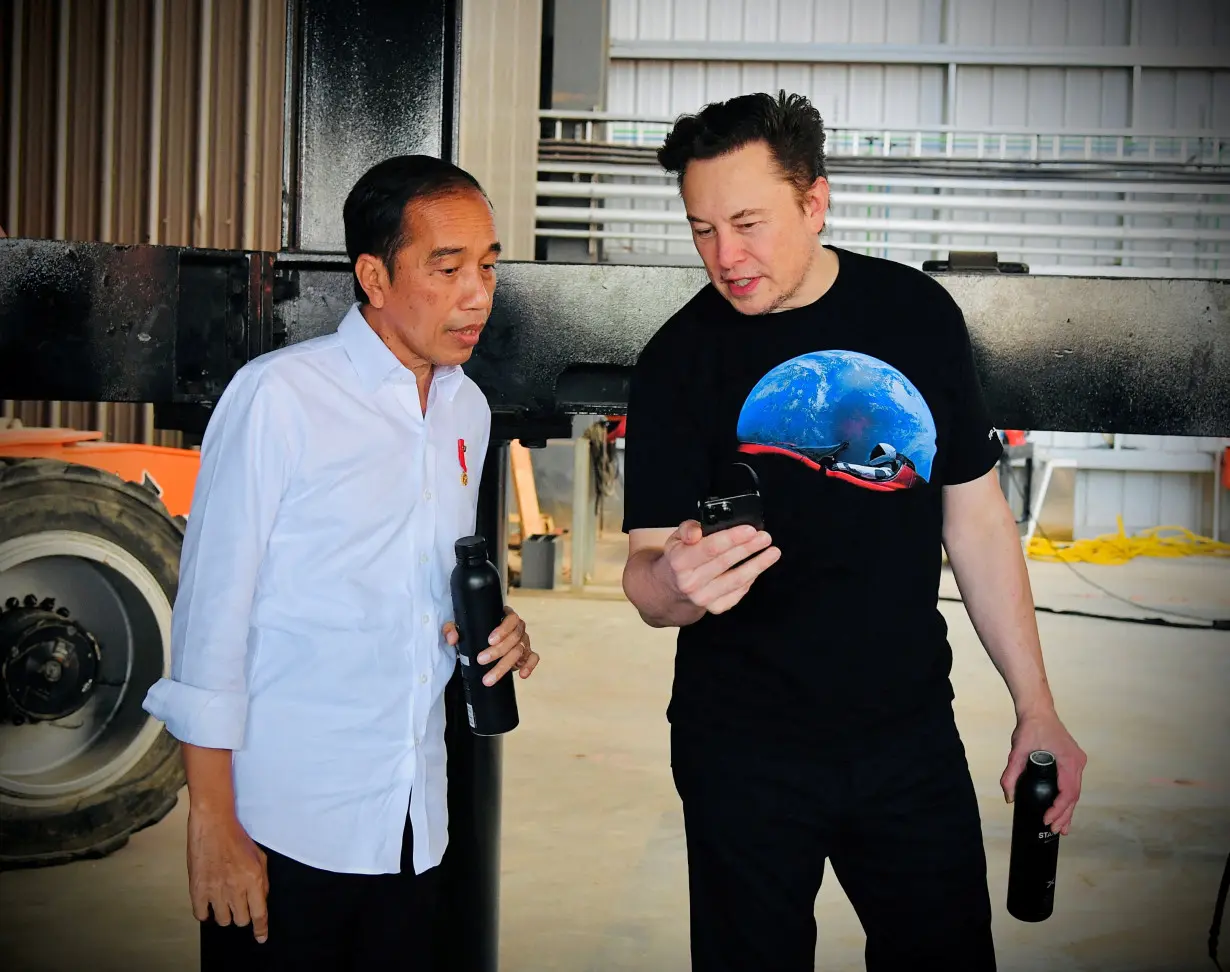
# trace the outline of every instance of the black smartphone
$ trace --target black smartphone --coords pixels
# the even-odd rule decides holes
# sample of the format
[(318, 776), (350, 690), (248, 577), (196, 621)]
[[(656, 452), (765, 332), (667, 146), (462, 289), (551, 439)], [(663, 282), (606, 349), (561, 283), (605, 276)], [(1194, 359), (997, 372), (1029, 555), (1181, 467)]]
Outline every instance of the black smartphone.
[(759, 491), (759, 481), (754, 470), (743, 462), (735, 465), (747, 470), (752, 480), (752, 488), (747, 491), (706, 497), (698, 502), (698, 518), (704, 536), (740, 525), (750, 525), (759, 530), (764, 530), (763, 504)]

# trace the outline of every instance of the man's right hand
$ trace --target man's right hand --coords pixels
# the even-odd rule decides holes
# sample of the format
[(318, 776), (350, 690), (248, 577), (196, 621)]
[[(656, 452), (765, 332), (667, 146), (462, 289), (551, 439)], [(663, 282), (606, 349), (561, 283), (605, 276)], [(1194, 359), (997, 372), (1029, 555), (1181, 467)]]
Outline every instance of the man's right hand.
[(742, 524), (704, 537), (699, 521), (686, 520), (666, 539), (662, 555), (654, 565), (659, 578), (681, 599), (708, 613), (720, 614), (730, 610), (746, 595), (755, 579), (780, 558), (780, 550), (772, 546), (770, 534)]
[(189, 884), (193, 913), (198, 920), (208, 920), (212, 908), (213, 919), (220, 925), (252, 926), (257, 942), (265, 942), (268, 936), (268, 921), (266, 903), (269, 888), (266, 855), (248, 836), (233, 813), (189, 810), (187, 843)]
[(182, 750), (189, 793), (189, 812), (187, 832), (187, 857), (190, 896), (194, 915), (200, 921), (209, 920), (211, 910), (215, 921), (221, 925), (252, 925), (256, 939), (263, 943), (268, 937), (267, 897), (269, 888), (266, 854), (251, 840), (236, 816), (232, 774), (232, 753), (228, 750), (207, 748), (185, 743)]

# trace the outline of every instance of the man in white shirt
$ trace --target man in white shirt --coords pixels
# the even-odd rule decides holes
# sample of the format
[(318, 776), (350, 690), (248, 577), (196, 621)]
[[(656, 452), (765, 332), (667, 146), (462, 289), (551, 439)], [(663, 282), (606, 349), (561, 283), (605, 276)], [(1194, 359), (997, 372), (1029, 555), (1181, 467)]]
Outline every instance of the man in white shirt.
[[(152, 686), (144, 706), (182, 742), (189, 790), (188, 867), (193, 912), (202, 923), (202, 968), (356, 968), (396, 958), (402, 968), (428, 969), (435, 876), (447, 842), (444, 690), (456, 661), (449, 583), (456, 539), (474, 533), (479, 480), (489, 440), (490, 410), (481, 391), (462, 371), (490, 314), (499, 248), (489, 201), (470, 174), (436, 158), (407, 155), (375, 165), (353, 188), (342, 213), (357, 300), (334, 333), (261, 355), (240, 369), (219, 400), (204, 437), (173, 619), (171, 675)], [(492, 681), (516, 670), (526, 678), (538, 663), (522, 621), (512, 610), (491, 639)]]

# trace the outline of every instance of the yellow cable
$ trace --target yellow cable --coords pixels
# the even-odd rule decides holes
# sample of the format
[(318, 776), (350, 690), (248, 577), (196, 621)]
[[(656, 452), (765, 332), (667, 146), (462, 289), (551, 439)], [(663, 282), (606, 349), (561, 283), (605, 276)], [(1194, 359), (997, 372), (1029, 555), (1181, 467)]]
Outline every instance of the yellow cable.
[(1109, 565), (1120, 565), (1137, 557), (1230, 556), (1230, 544), (1196, 534), (1185, 528), (1177, 526), (1159, 526), (1146, 529), (1134, 536), (1126, 536), (1122, 515), (1117, 516), (1118, 532), (1074, 541), (1053, 541), (1036, 535), (1031, 538), (1027, 551), (1029, 557), (1043, 561), (1082, 562)]

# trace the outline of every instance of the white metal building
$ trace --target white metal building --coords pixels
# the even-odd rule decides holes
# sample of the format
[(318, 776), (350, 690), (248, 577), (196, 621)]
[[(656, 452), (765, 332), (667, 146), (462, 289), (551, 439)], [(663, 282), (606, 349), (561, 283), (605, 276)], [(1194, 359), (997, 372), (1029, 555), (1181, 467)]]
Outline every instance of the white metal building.
[[(1025, 262), (1033, 273), (1223, 278), (1230, 274), (1230, 4), (1216, 0), (610, 0), (606, 101), (591, 112), (542, 111), (536, 232), (540, 239), (574, 247), (565, 258), (640, 263), (698, 263), (674, 184), (658, 167), (653, 154), (675, 116), (743, 92), (782, 89), (806, 93), (825, 117), (833, 203), (826, 235), (832, 243), (915, 265), (960, 249), (995, 250), (1001, 260)], [(1129, 532), (1156, 525), (1181, 525), (1204, 535), (1226, 536), (1226, 490), (1219, 488), (1218, 465), (1230, 440), (1029, 431), (1041, 461), (1055, 460), (1051, 480), (1067, 503), (1058, 520), (1078, 537), (1113, 531), (1120, 513)]]

